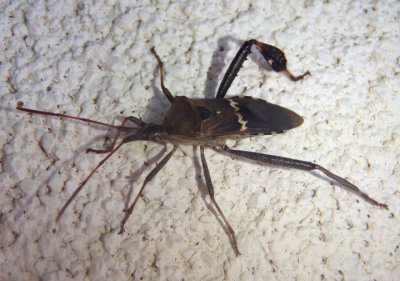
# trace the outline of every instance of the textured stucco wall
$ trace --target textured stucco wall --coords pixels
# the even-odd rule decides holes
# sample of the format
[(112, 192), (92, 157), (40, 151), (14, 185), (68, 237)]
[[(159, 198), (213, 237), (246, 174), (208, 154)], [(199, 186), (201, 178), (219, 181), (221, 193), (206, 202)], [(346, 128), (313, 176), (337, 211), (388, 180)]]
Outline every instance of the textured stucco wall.
[[(0, 7), (0, 122), (2, 126), (0, 137), (1, 165), (0, 188), (0, 280), (400, 280), (399, 197), (400, 109), (399, 1), (239, 1), (153, 1), (72, 1), (12, 1)], [(149, 50), (154, 45), (165, 64), (167, 86), (173, 94), (199, 98), (214, 97), (218, 83), (243, 40), (251, 38), (275, 45), (285, 51), (291, 71), (296, 75), (310, 69), (312, 76), (294, 84), (285, 76), (269, 71), (256, 54), (249, 57), (228, 95), (251, 95), (290, 108), (304, 117), (305, 121), (301, 127), (281, 135), (228, 142), (232, 147), (314, 161), (350, 180), (377, 200), (389, 204), (389, 211), (374, 207), (315, 173), (261, 166), (205, 150), (216, 192), (216, 198), (237, 235), (241, 256), (236, 258), (219, 218), (210, 209), (203, 182), (197, 178), (199, 169), (191, 146), (183, 147), (147, 187), (127, 224), (125, 235), (117, 235), (127, 200), (132, 200), (146, 175), (158, 160), (148, 161), (164, 150), (161, 145), (139, 142), (125, 145), (93, 177), (67, 210), (57, 225), (54, 220), (61, 206), (103, 156), (83, 153), (89, 147), (103, 147), (105, 135), (112, 136), (112, 131), (74, 121), (25, 114), (14, 109), (17, 101), (23, 101), (27, 107), (79, 116), (116, 124), (125, 116), (134, 115), (152, 123), (160, 120), (168, 107), (168, 101), (161, 95), (156, 62)]]

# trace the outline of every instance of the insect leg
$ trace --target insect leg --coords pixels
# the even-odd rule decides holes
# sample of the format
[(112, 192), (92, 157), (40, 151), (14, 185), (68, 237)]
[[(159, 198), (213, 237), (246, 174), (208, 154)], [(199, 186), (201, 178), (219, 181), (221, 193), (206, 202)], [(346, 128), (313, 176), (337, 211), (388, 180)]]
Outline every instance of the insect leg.
[(373, 205), (386, 209), (388, 209), (387, 204), (380, 203), (362, 191), (356, 186), (343, 178), (336, 175), (319, 165), (314, 163), (300, 160), (283, 157), (278, 156), (246, 151), (229, 149), (226, 145), (222, 149), (222, 150), (237, 156), (253, 160), (257, 162), (262, 163), (291, 168), (309, 171), (314, 170), (318, 170), (324, 174), (328, 177), (362, 198)]
[(241, 254), (238, 249), (237, 242), (234, 231), (225, 217), (215, 199), (214, 194), (214, 188), (211, 179), (207, 163), (204, 154), (204, 148), (202, 145), (200, 148), (201, 156), (201, 160), (203, 168), (204, 174), (209, 195), (213, 203), (224, 222), (231, 236), (231, 240), (233, 245), (233, 249), (236, 255), (237, 256)]
[(90, 148), (89, 147), (86, 151), (86, 153), (94, 153), (99, 154), (108, 153), (112, 151), (119, 136), (122, 130), (123, 131), (136, 131), (136, 129), (135, 128), (131, 128), (125, 127), (126, 122), (129, 121), (135, 123), (140, 126), (144, 126), (146, 125), (144, 122), (137, 118), (132, 116), (124, 118), (124, 119), (121, 124), (121, 125), (117, 127), (117, 132), (113, 139), (113, 140), (110, 146), (107, 148), (103, 150), (98, 150)]
[(294, 76), (287, 68), (287, 61), (285, 57), (285, 54), (281, 50), (276, 47), (257, 41), (256, 40), (255, 45), (257, 49), (263, 56), (269, 65), (271, 66), (274, 71), (278, 72), (283, 71), (288, 75), (291, 80), (296, 81), (303, 79), (306, 76), (312, 74), (308, 71), (307, 71), (301, 75), (297, 76)]
[(66, 209), (72, 201), (85, 185), (88, 181), (93, 175), (110, 157), (124, 144), (131, 141), (140, 140), (148, 140), (144, 137), (139, 135), (140, 136), (134, 137), (136, 136), (129, 136), (122, 140), (120, 144), (116, 147), (110, 150), (110, 151), (97, 165), (90, 173), (69, 198), (63, 206), (59, 212), (56, 218), (56, 222), (58, 222), (60, 218)]
[(124, 143), (125, 142), (121, 142), (118, 146), (111, 151), (110, 152), (105, 158), (98, 163), (98, 164), (90, 173), (86, 178), (78, 187), (74, 192), (69, 198), (63, 206), (59, 212), (56, 218), (56, 222), (58, 222), (60, 218), (66, 209), (72, 201), (80, 191), (85, 185), (87, 182), (92, 176), (100, 167), (104, 162), (110, 158)]
[(292, 75), (290, 71), (286, 68), (287, 61), (283, 52), (279, 49), (271, 45), (266, 44), (258, 41), (254, 39), (252, 39), (245, 42), (244, 43), (239, 50), (230, 65), (222, 80), (217, 92), (216, 99), (224, 98), (233, 81), (237, 75), (239, 71), (247, 57), (251, 52), (251, 47), (255, 45), (272, 69), (277, 72), (283, 71), (294, 81), (303, 79), (306, 75), (310, 75), (310, 72), (308, 71), (301, 75), (297, 76)]
[(136, 203), (141, 195), (144, 189), (148, 182), (152, 180), (157, 173), (161, 170), (170, 159), (172, 155), (173, 155), (177, 148), (177, 146), (174, 146), (171, 152), (168, 153), (156, 166), (146, 177), (142, 185), (142, 186), (133, 202), (128, 209), (124, 210), (125, 214), (125, 215), (122, 221), (121, 220), (120, 230), (118, 234), (122, 234), (124, 231), (124, 226), (127, 220), (132, 213)]
[(174, 99), (174, 98), (171, 93), (164, 85), (164, 76), (163, 63), (156, 52), (154, 47), (153, 46), (150, 50), (156, 58), (157, 59), (160, 70), (160, 75), (161, 87), (163, 91), (164, 94), (170, 102), (171, 103), (173, 103)]

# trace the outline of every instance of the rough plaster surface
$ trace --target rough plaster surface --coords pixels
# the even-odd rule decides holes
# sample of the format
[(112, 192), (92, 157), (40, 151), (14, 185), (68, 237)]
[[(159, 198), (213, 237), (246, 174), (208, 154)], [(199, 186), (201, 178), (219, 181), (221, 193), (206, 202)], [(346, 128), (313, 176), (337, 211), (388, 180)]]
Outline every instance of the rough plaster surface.
[[(205, 3), (169, 1), (110, 1), (12, 1), (1, 6), (0, 25), (1, 175), (0, 280), (400, 280), (399, 198), (400, 106), (399, 1), (218, 1)], [(148, 186), (127, 224), (125, 234), (117, 235), (124, 208), (135, 195), (145, 176), (159, 159), (163, 146), (150, 143), (131, 143), (121, 148), (93, 177), (72, 203), (58, 224), (54, 221), (58, 210), (103, 156), (83, 153), (89, 147), (103, 147), (106, 134), (111, 137), (113, 132), (103, 128), (69, 120), (25, 114), (14, 109), (17, 101), (23, 101), (27, 107), (79, 116), (116, 124), (125, 116), (133, 115), (152, 122), (160, 120), (168, 107), (168, 101), (161, 95), (156, 62), (148, 48), (155, 46), (165, 65), (167, 86), (173, 94), (199, 98), (214, 97), (218, 83), (243, 40), (253, 38), (278, 46), (286, 52), (291, 72), (298, 74), (310, 69), (312, 76), (296, 83), (279, 74), (269, 71), (258, 55), (250, 55), (228, 95), (251, 95), (290, 108), (304, 117), (305, 121), (301, 127), (281, 135), (228, 142), (232, 147), (314, 161), (347, 178), (373, 197), (390, 205), (389, 211), (374, 207), (315, 173), (259, 166), (245, 161), (234, 160), (210, 150), (206, 151), (218, 202), (237, 234), (241, 256), (236, 257), (218, 217), (210, 209), (203, 181), (198, 179), (199, 167), (191, 147), (183, 147)]]

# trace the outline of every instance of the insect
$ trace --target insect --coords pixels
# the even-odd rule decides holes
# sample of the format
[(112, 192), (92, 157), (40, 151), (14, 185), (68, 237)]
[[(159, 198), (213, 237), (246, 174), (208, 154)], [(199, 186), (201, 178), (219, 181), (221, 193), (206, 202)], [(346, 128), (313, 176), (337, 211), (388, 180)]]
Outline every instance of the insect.
[[(186, 144), (199, 146), (204, 177), (210, 198), (228, 230), (232, 246), (236, 255), (240, 254), (234, 230), (230, 225), (215, 199), (213, 186), (204, 152), (205, 147), (213, 148), (214, 150), (253, 160), (259, 163), (310, 171), (317, 170), (373, 205), (386, 209), (388, 206), (375, 200), (345, 179), (336, 175), (319, 165), (311, 162), (272, 155), (231, 149), (224, 144), (227, 139), (237, 139), (259, 135), (269, 135), (275, 133), (282, 133), (287, 130), (300, 126), (304, 119), (290, 110), (263, 100), (245, 96), (239, 96), (224, 98), (227, 92), (247, 57), (251, 52), (252, 47), (258, 50), (274, 71), (286, 73), (291, 80), (298, 81), (309, 75), (309, 71), (295, 77), (286, 67), (287, 61), (283, 52), (276, 47), (253, 39), (244, 42), (228, 68), (218, 89), (215, 99), (191, 99), (185, 96), (173, 96), (164, 84), (164, 71), (163, 64), (153, 46), (151, 50), (157, 60), (160, 71), (161, 88), (165, 96), (171, 104), (161, 124), (147, 123), (136, 117), (126, 117), (119, 126), (67, 115), (36, 110), (23, 107), (22, 103), (18, 103), (16, 109), (33, 114), (39, 114), (79, 120), (115, 129), (116, 133), (110, 145), (102, 150), (88, 148), (86, 152), (101, 154), (107, 154), (90, 173), (69, 198), (58, 213), (55, 221), (58, 221), (72, 201), (96, 171), (124, 144), (133, 141), (153, 141), (159, 143), (171, 143), (173, 148), (150, 172), (146, 177), (138, 193), (128, 209), (124, 210), (125, 214), (120, 226), (119, 234), (123, 233), (125, 225), (145, 187), (168, 162), (180, 144)], [(121, 132), (128, 134), (117, 144)], [(127, 122), (134, 123), (134, 127), (126, 126)]]

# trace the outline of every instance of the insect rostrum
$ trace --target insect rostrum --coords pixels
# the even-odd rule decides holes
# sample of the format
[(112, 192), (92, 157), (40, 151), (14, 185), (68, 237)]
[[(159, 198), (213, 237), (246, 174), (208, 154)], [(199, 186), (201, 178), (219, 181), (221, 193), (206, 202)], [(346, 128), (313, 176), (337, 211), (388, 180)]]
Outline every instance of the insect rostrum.
[[(240, 254), (234, 230), (230, 225), (217, 203), (214, 196), (214, 189), (204, 154), (204, 148), (210, 147), (216, 150), (256, 161), (260, 163), (309, 171), (318, 170), (332, 180), (356, 194), (375, 206), (388, 209), (387, 205), (376, 201), (347, 180), (334, 174), (317, 164), (299, 160), (266, 154), (230, 149), (225, 144), (226, 139), (235, 139), (258, 135), (266, 135), (283, 132), (301, 125), (303, 121), (302, 117), (290, 110), (280, 106), (269, 103), (263, 100), (250, 97), (237, 97), (225, 98), (227, 92), (253, 47), (259, 51), (275, 72), (284, 71), (292, 81), (297, 81), (311, 74), (307, 71), (303, 75), (295, 76), (290, 73), (286, 66), (287, 61), (284, 54), (280, 49), (253, 39), (245, 42), (241, 47), (230, 65), (218, 89), (216, 99), (193, 99), (183, 96), (173, 96), (164, 84), (164, 75), (163, 64), (153, 47), (151, 50), (158, 62), (160, 68), (161, 84), (162, 91), (171, 104), (161, 125), (147, 123), (135, 117), (126, 117), (120, 126), (116, 126), (83, 118), (25, 108), (19, 103), (17, 109), (25, 112), (74, 119), (109, 127), (115, 129), (116, 133), (109, 147), (102, 150), (87, 149), (87, 152), (107, 154), (105, 158), (96, 166), (65, 203), (57, 215), (56, 221), (58, 221), (70, 203), (100, 166), (124, 144), (133, 141), (153, 141), (173, 144), (173, 148), (151, 171), (146, 177), (136, 197), (127, 210), (121, 223), (119, 233), (123, 233), (125, 225), (146, 185), (165, 165), (170, 159), (180, 144), (188, 144), (199, 146), (202, 166), (206, 184), (210, 198), (229, 231), (231, 244), (236, 255)], [(121, 132), (128, 134), (117, 144)], [(134, 123), (135, 127), (126, 126), (127, 122)]]

